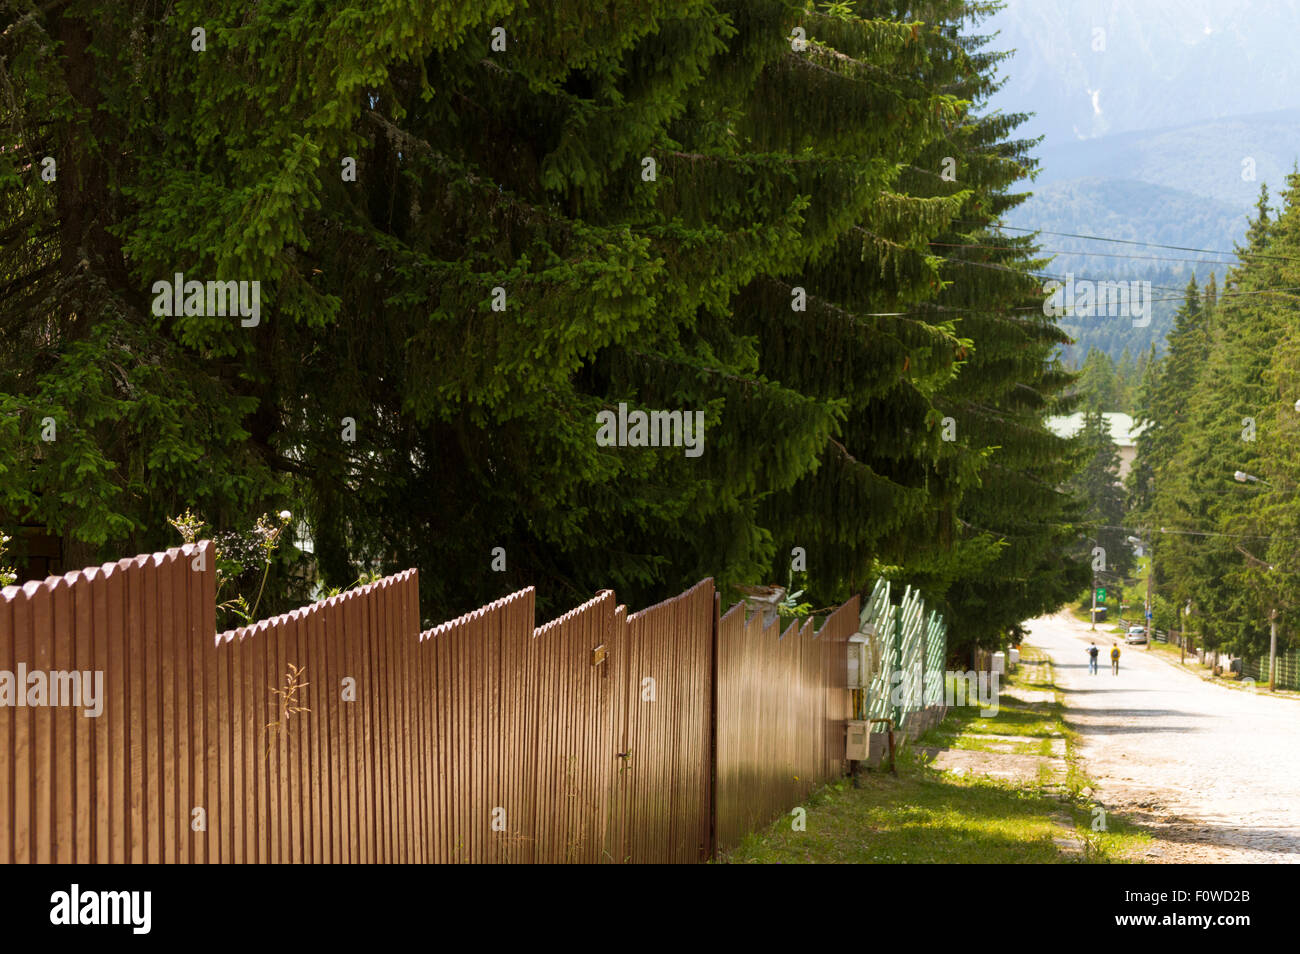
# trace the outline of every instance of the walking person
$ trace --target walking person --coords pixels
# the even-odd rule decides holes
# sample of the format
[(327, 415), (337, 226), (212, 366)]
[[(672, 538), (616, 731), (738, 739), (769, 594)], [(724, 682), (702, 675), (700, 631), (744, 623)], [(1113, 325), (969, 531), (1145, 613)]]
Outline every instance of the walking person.
[(1119, 669), (1119, 661), (1121, 653), (1117, 642), (1115, 643), (1111, 651), (1110, 655), (1112, 666), (1112, 671), (1113, 675), (1118, 675)]
[(1099, 648), (1094, 643), (1089, 646), (1087, 650), (1089, 657), (1089, 669), (1091, 674), (1097, 674), (1098, 670), (1098, 664)]

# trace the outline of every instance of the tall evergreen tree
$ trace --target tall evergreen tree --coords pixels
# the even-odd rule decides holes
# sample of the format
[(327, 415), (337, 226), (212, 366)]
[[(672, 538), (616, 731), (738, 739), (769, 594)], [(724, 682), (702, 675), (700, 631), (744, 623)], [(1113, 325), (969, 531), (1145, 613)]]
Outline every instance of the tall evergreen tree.
[[(935, 429), (950, 438), (945, 446), (961, 459), (979, 463), (978, 480), (927, 524), (899, 540), (913, 548), (905, 576), (946, 612), (955, 655), (973, 646), (995, 647), (1024, 620), (1056, 608), (1087, 580), (1087, 565), (1066, 555), (1080, 511), (1061, 487), (1079, 463), (1071, 444), (1047, 429), (1045, 417), (1057, 410), (1071, 377), (1052, 356), (1068, 338), (1043, 311), (1041, 280), (1032, 276), (1044, 266), (1031, 239), (1005, 237), (991, 225), (1027, 197), (1012, 190), (1035, 168), (1029, 153), (1035, 142), (1013, 137), (1024, 116), (976, 113), (930, 150), (931, 159), (909, 177), (914, 191), (945, 188), (932, 171), (955, 158), (956, 182), (947, 187), (971, 189), (959, 220), (934, 245), (947, 251), (939, 308), (955, 308), (957, 334), (973, 342), (957, 376), (942, 390)], [(987, 7), (970, 3), (946, 30), (949, 40), (969, 53), (968, 61), (953, 54), (943, 60), (968, 65), (948, 86), (973, 103), (983, 103), (999, 83), (993, 69), (1007, 54), (987, 50), (991, 38), (976, 33), (961, 37), (959, 30), (977, 30)], [(914, 537), (936, 540), (942, 548), (928, 554), (909, 540)]]
[[(1032, 242), (989, 256), (938, 253), (940, 246), (989, 244), (989, 223), (1020, 199), (1007, 190), (1027, 173), (1026, 144), (1009, 137), (1020, 118), (981, 113), (1000, 56), (965, 31), (990, 8), (956, 0), (910, 5), (681, 0), (476, 4), (358, 0), (336, 9), (296, 0), (238, 10), (196, 0), (128, 5), (82, 0), (52, 5), (23, 0), (0, 38), (4, 340), (0, 369), (0, 508), (9, 522), (39, 522), (63, 535), (69, 565), (174, 543), (165, 518), (191, 506), (222, 528), (292, 503), (326, 584), (347, 585), (359, 572), (419, 566), (426, 610), (442, 617), (530, 583), (551, 610), (610, 585), (635, 606), (710, 574), (724, 584), (781, 575), (794, 547), (806, 548), (809, 577), (828, 600), (865, 585), (883, 565), (946, 588), (955, 617), (999, 628), (1057, 600), (1074, 568), (1055, 550), (1069, 518), (1067, 448), (1041, 422), (1068, 377), (1048, 357), (1064, 336), (1038, 313), (1011, 310), (1036, 301)], [(603, 443), (597, 416), (622, 407), (703, 415), (702, 452)], [(256, 325), (191, 309), (158, 313), (155, 284), (181, 273), (188, 280), (259, 281), (261, 316)], [(286, 570), (272, 578), (271, 609), (297, 598)], [(997, 613), (976, 612), (978, 586), (996, 597)], [(58, 161), (54, 179), (41, 178), (46, 155)]]
[(1300, 275), (1300, 174), (1291, 173), (1281, 197), (1282, 205), (1255, 255), (1248, 256), (1234, 290), (1254, 290), (1242, 325), (1247, 337), (1238, 346), (1252, 373), (1244, 411), (1259, 420), (1258, 440), (1244, 470), (1252, 471), (1263, 481), (1239, 508), (1225, 517), (1225, 530), (1241, 534), (1237, 548), (1240, 558), (1232, 580), (1240, 586), (1244, 618), (1236, 629), (1235, 651), (1255, 655), (1267, 652), (1270, 614), (1277, 609), (1283, 647), (1295, 643), (1300, 627), (1300, 451), (1296, 445), (1300, 429), (1300, 375), (1300, 299), (1288, 291)]
[(1168, 336), (1168, 351), (1154, 374), (1150, 363), (1141, 401), (1137, 455), (1131, 486), (1138, 505), (1133, 515), (1150, 544), (1154, 563), (1152, 579), (1156, 591), (1182, 601), (1188, 597), (1187, 584), (1193, 573), (1188, 568), (1196, 538), (1166, 529), (1202, 531), (1204, 526), (1186, 527), (1188, 519), (1202, 519), (1198, 502), (1189, 495), (1187, 470), (1174, 464), (1191, 429), (1189, 407), (1196, 384), (1203, 372), (1210, 350), (1210, 341), (1199, 290), (1193, 277), (1186, 285), (1184, 305), (1176, 312), (1174, 328)]
[(1119, 451), (1111, 435), (1109, 422), (1101, 411), (1090, 410), (1085, 413), (1079, 439), (1085, 458), (1084, 467), (1068, 481), (1068, 487), (1083, 501), (1086, 508), (1082, 521), (1086, 530), (1084, 556), (1100, 581), (1121, 581), (1132, 569), (1132, 549), (1126, 540), (1128, 534), (1124, 527), (1126, 508), (1124, 491), (1119, 478)]
[(1137, 387), (1139, 380), (1139, 371), (1128, 348), (1125, 347), (1116, 366), (1117, 393), (1114, 410), (1130, 415), (1133, 413)]
[(1114, 362), (1107, 353), (1096, 348), (1091, 348), (1088, 353), (1083, 364), (1077, 386), (1081, 406), (1089, 410), (1104, 412), (1112, 412), (1121, 410), (1120, 383)]
[(1295, 299), (1284, 291), (1300, 255), (1300, 213), (1294, 211), (1298, 180), (1292, 176), (1277, 218), (1269, 207), (1267, 190), (1263, 188), (1244, 244), (1237, 248), (1242, 262), (1228, 272), (1222, 296), (1213, 275), (1199, 298), (1190, 287), (1166, 356), (1158, 365), (1149, 364), (1142, 392), (1144, 430), (1131, 485), (1140, 520), (1161, 531), (1156, 544), (1156, 589), (1177, 604), (1192, 602), (1202, 643), (1211, 649), (1250, 653), (1262, 652), (1273, 607), (1284, 608), (1287, 626), (1293, 626), (1295, 496), (1288, 436), (1294, 432), (1294, 397), (1288, 396), (1297, 318)]

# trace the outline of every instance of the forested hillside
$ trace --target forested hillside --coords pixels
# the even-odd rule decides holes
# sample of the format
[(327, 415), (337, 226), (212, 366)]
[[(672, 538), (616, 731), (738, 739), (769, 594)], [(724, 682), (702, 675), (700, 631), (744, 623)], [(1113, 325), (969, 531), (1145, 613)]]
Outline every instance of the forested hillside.
[(1134, 322), (1130, 316), (1064, 316), (1060, 323), (1076, 342), (1062, 349), (1064, 361), (1077, 368), (1090, 349), (1097, 348), (1118, 362), (1123, 352), (1144, 353), (1154, 344), (1161, 354), (1185, 285), (1192, 275), (1205, 284), (1215, 272), (1221, 275), (1235, 261), (1234, 248), (1245, 232), (1248, 215), (1230, 205), (1181, 191), (1137, 181), (1088, 178), (1034, 187), (1034, 194), (1006, 219), (1019, 230), (1043, 230), (1040, 240), (1044, 252), (1055, 256), (1044, 272), (1060, 280), (1071, 274), (1077, 280), (1150, 282), (1151, 321)]

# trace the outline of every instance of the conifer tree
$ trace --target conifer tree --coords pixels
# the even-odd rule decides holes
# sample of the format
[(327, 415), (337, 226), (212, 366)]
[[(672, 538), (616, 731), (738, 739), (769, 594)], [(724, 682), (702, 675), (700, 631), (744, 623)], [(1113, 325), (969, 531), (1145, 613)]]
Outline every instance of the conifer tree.
[(1138, 369), (1128, 348), (1125, 347), (1116, 366), (1117, 392), (1114, 410), (1127, 414), (1132, 415), (1137, 383), (1139, 379)]
[(1168, 338), (1168, 351), (1155, 371), (1150, 363), (1141, 400), (1137, 459), (1130, 483), (1137, 506), (1132, 514), (1151, 547), (1154, 564), (1152, 580), (1155, 591), (1180, 603), (1192, 595), (1187, 591), (1194, 572), (1189, 569), (1194, 547), (1201, 538), (1177, 531), (1203, 532), (1205, 525), (1186, 525), (1203, 520), (1202, 507), (1189, 491), (1189, 476), (1184, 466), (1174, 464), (1191, 429), (1189, 407), (1196, 384), (1202, 376), (1210, 349), (1205, 310), (1193, 275), (1185, 290), (1185, 298)]
[(1120, 410), (1121, 399), (1119, 392), (1120, 384), (1114, 362), (1106, 352), (1091, 347), (1085, 359), (1077, 386), (1082, 405), (1085, 409), (1108, 412)]
[[(173, 544), (166, 518), (190, 506), (223, 528), (292, 502), (326, 585), (348, 585), (360, 572), (420, 566), (425, 612), (445, 617), (530, 583), (549, 610), (608, 586), (638, 606), (710, 574), (723, 584), (781, 577), (799, 546), (820, 596), (838, 600), (887, 565), (933, 588), (978, 639), (1055, 603), (1079, 567), (1058, 557), (1068, 530), (1070, 450), (1042, 422), (1069, 377), (1049, 357), (1065, 336), (1038, 311), (1032, 242), (987, 238), (1030, 166), (1013, 117), (981, 113), (1000, 56), (965, 31), (988, 11), (985, 4), (938, 0), (914, 6), (684, 0), (457, 4), (369, 0), (337, 8), (295, 0), (245, 10), (193, 0), (125, 5), (89, 0), (14, 3), (0, 42), (1, 235), (0, 502), (4, 521), (42, 523), (63, 535), (69, 566)], [(153, 286), (180, 273), (188, 280), (259, 282), (262, 309), (256, 325), (193, 310), (159, 314)], [(624, 407), (702, 416), (702, 454), (681, 447), (610, 446), (598, 439), (599, 416)], [(271, 610), (296, 598), (286, 571), (272, 580)], [(993, 255), (940, 248), (1009, 245)], [(41, 179), (44, 157), (57, 159), (57, 178)]]
[(1237, 249), (1242, 262), (1228, 272), (1222, 295), (1213, 276), (1199, 296), (1191, 285), (1169, 341), (1169, 353), (1159, 363), (1149, 362), (1141, 399), (1144, 429), (1130, 485), (1138, 519), (1159, 532), (1156, 541), (1156, 590), (1177, 604), (1193, 602), (1202, 644), (1216, 650), (1257, 654), (1266, 643), (1269, 613), (1282, 606), (1289, 626), (1295, 623), (1290, 611), (1295, 500), (1287, 470), (1294, 404), (1287, 375), (1297, 316), (1295, 301), (1284, 292), (1300, 243), (1294, 204), (1297, 180), (1291, 177), (1279, 216), (1273, 217), (1263, 188), (1244, 244)]
[[(945, 141), (932, 147), (927, 169), (940, 168), (944, 157), (956, 157), (957, 181), (951, 185), (972, 190), (959, 219), (933, 246), (945, 250), (944, 289), (935, 305), (954, 309), (956, 333), (972, 342), (958, 374), (943, 390), (938, 405), (947, 450), (979, 465), (977, 477), (946, 510), (898, 541), (912, 547), (906, 573), (949, 618), (950, 648), (958, 659), (972, 646), (997, 647), (1024, 620), (1055, 608), (1087, 582), (1087, 564), (1066, 555), (1077, 532), (1078, 506), (1061, 488), (1080, 462), (1075, 449), (1046, 428), (1045, 417), (1064, 407), (1060, 399), (1071, 378), (1052, 356), (1069, 339), (1043, 311), (1041, 280), (1033, 276), (1042, 266), (1031, 238), (1010, 238), (992, 229), (994, 222), (1026, 197), (1012, 191), (1035, 167), (1029, 154), (1034, 142), (1013, 137), (1024, 117), (976, 112)], [(1007, 54), (987, 50), (989, 39), (977, 32), (985, 9), (972, 3), (946, 32), (970, 55), (970, 67), (954, 82), (963, 97), (979, 104), (998, 84), (994, 70)], [(910, 180), (915, 191), (943, 187), (944, 179), (913, 170)], [(928, 554), (910, 540), (932, 538), (942, 545)]]
[(1258, 439), (1244, 469), (1260, 477), (1262, 483), (1250, 485), (1254, 492), (1222, 520), (1225, 530), (1240, 534), (1236, 548), (1239, 559), (1231, 579), (1242, 591), (1238, 602), (1243, 610), (1232, 649), (1243, 654), (1258, 655), (1268, 651), (1270, 613), (1278, 610), (1282, 649), (1294, 644), (1300, 628), (1300, 462), (1300, 410), (1300, 379), (1297, 375), (1300, 335), (1300, 298), (1289, 292), (1300, 272), (1300, 174), (1289, 174), (1278, 214), (1253, 256), (1249, 256), (1233, 289), (1257, 292), (1243, 300), (1242, 340), (1238, 345), (1239, 359), (1248, 362), (1250, 389), (1244, 393), (1243, 407), (1259, 420)]
[[(1132, 568), (1132, 549), (1126, 541), (1127, 533), (1123, 526), (1126, 512), (1124, 492), (1119, 479), (1119, 453), (1111, 434), (1107, 418), (1098, 410), (1087, 410), (1084, 415), (1079, 441), (1085, 460), (1084, 467), (1068, 481), (1069, 488), (1081, 498), (1086, 508), (1083, 518), (1086, 546), (1083, 554), (1100, 580), (1122, 580)], [(1094, 552), (1096, 547), (1102, 548), (1100, 553)]]

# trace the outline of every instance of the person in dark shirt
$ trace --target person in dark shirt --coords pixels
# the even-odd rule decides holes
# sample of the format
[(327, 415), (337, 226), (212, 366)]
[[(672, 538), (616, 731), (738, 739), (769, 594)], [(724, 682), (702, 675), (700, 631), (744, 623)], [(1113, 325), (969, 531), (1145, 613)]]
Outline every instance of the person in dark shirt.
[(1088, 647), (1088, 652), (1090, 660), (1089, 665), (1091, 674), (1097, 674), (1098, 670), (1098, 660), (1099, 650), (1095, 643)]

